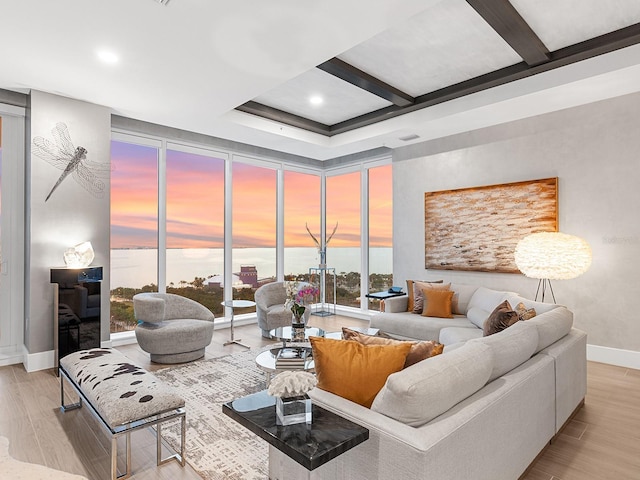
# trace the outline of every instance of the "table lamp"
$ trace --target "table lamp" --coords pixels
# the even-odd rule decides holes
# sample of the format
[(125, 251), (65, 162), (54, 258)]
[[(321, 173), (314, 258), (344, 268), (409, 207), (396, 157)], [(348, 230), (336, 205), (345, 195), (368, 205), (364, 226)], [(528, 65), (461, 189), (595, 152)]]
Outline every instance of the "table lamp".
[(94, 251), (90, 242), (87, 241), (65, 250), (63, 256), (67, 268), (84, 268), (90, 265), (94, 258)]
[(539, 279), (535, 300), (537, 301), (540, 291), (544, 303), (546, 288), (550, 290), (554, 303), (556, 302), (554, 293), (551, 284), (551, 280), (573, 279), (586, 272), (591, 264), (592, 257), (591, 248), (586, 241), (578, 237), (558, 232), (541, 232), (528, 235), (519, 241), (515, 250), (515, 263), (519, 270), (527, 277)]

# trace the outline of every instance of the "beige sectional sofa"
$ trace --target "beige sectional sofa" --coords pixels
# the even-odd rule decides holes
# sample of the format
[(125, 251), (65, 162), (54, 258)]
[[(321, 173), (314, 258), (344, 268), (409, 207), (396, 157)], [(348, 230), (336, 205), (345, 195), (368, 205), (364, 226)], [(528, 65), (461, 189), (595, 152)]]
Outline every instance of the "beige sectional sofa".
[[(325, 479), (415, 479), (432, 478), (456, 480), (515, 480), (521, 475), (582, 403), (586, 390), (586, 334), (572, 328), (573, 314), (563, 306), (537, 303), (520, 297), (513, 293), (462, 285), (451, 285), (456, 294), (458, 316), (453, 319), (433, 319), (410, 313), (394, 312), (395, 302), (387, 302), (387, 311), (373, 316), (371, 325), (399, 337), (446, 341), (444, 354), (423, 361), (391, 375), (369, 409), (326, 391), (315, 389), (310, 393), (314, 402), (370, 429), (369, 440), (313, 471), (310, 478)], [(536, 308), (538, 315), (530, 320), (519, 322), (494, 336), (482, 337), (482, 330), (466, 316), (487, 315), (506, 298), (511, 302), (523, 302), (529, 308)], [(287, 458), (275, 449), (270, 449), (270, 479), (282, 478), (296, 468)]]

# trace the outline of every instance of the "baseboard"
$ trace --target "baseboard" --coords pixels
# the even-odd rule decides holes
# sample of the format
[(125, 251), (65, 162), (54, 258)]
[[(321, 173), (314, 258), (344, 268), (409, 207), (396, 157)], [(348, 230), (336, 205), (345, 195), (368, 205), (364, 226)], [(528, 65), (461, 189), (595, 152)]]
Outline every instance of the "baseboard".
[(54, 368), (55, 360), (55, 351), (53, 350), (43, 352), (33, 353), (34, 354), (29, 353), (26, 347), (23, 347), (24, 352), (23, 357), (23, 364), (27, 372), (33, 372), (50, 368)]
[(640, 369), (640, 351), (635, 351), (619, 349), (587, 344), (587, 360), (602, 363), (623, 367), (636, 369)]
[(0, 366), (5, 366), (23, 363), (24, 356), (21, 347), (5, 347), (0, 350)]

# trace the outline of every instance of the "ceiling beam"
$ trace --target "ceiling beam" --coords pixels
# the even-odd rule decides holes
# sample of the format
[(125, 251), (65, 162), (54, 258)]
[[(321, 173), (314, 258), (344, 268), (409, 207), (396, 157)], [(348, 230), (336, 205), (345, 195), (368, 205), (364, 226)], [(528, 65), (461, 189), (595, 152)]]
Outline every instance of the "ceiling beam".
[(409, 95), (371, 75), (335, 57), (317, 66), (317, 68), (338, 78), (388, 101), (400, 107), (405, 107), (414, 103), (414, 98)]
[(556, 51), (551, 54), (551, 60), (545, 63), (530, 67), (524, 62), (511, 66), (432, 92), (416, 97), (415, 103), (408, 107), (400, 108), (393, 106), (381, 109), (331, 126), (330, 136), (335, 135), (359, 128), (414, 111), (425, 108), (487, 89), (502, 85), (540, 73), (548, 71), (640, 43), (640, 23), (609, 33)]
[(513, 6), (508, 0), (466, 0), (469, 5), (499, 34), (524, 61), (527, 65), (532, 66), (547, 62), (551, 57), (549, 51), (540, 39)]
[(285, 124), (327, 136), (330, 136), (330, 126), (271, 107), (259, 103), (254, 101), (250, 101), (235, 108), (237, 110), (279, 122)]
[(340, 134), (451, 100), (538, 74), (640, 43), (640, 23), (552, 52), (550, 61), (530, 67), (525, 61), (454, 85), (416, 97), (414, 103), (405, 107), (394, 105), (329, 126), (250, 101), (236, 109), (328, 136)]

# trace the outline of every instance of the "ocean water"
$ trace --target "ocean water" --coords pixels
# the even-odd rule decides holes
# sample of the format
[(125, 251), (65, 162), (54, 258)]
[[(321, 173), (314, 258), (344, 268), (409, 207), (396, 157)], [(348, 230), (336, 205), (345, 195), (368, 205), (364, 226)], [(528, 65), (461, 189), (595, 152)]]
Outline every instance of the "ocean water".
[[(167, 249), (167, 284), (179, 285), (182, 281), (190, 283), (197, 277), (207, 278), (216, 275), (224, 275), (224, 249)], [(122, 287), (138, 288), (145, 285), (157, 282), (157, 249), (112, 249), (111, 254), (111, 289)], [(276, 248), (246, 248), (233, 250), (232, 272), (239, 272), (242, 265), (254, 265), (258, 273), (258, 279), (276, 276)], [(285, 274), (297, 274), (308, 273), (309, 267), (317, 267), (320, 259), (316, 248), (285, 248)], [(336, 268), (336, 274), (360, 271), (360, 248), (329, 248), (327, 254), (327, 266)], [(370, 273), (388, 274), (392, 273), (392, 248), (372, 248), (370, 252)]]

